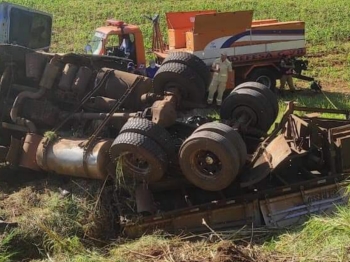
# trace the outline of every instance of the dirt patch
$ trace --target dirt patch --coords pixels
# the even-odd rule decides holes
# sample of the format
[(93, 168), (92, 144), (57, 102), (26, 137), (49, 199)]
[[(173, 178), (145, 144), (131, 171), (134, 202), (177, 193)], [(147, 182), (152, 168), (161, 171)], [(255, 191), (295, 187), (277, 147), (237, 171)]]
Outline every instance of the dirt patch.
[(208, 262), (263, 262), (272, 261), (262, 257), (262, 253), (258, 254), (258, 252), (252, 248), (245, 247), (241, 246), (237, 246), (233, 244), (228, 242), (229, 243), (224, 243), (220, 245), (217, 249), (217, 252), (213, 259), (208, 260)]

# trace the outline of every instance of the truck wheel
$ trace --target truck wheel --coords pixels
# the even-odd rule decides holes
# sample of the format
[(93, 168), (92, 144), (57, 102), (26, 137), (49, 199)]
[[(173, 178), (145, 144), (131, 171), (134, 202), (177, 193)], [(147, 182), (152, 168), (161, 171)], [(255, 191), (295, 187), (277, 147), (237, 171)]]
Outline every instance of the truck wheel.
[(234, 92), (235, 91), (242, 89), (251, 89), (257, 91), (265, 96), (266, 98), (269, 102), (273, 109), (274, 113), (274, 118), (277, 118), (279, 111), (278, 101), (276, 95), (266, 86), (260, 83), (256, 82), (245, 82), (241, 84), (234, 88)]
[(166, 154), (150, 137), (135, 133), (124, 133), (117, 136), (110, 149), (110, 155), (113, 162), (116, 162), (117, 158), (120, 157), (122, 161), (122, 169), (125, 174), (133, 177), (138, 180), (150, 182), (156, 182), (162, 178), (166, 170), (168, 162), (167, 159)]
[(219, 191), (229, 186), (236, 178), (239, 172), (239, 157), (236, 148), (231, 146), (229, 140), (220, 134), (208, 131), (201, 131), (190, 136), (181, 146), (179, 156), (179, 161), (182, 172), (187, 179), (196, 186), (204, 190), (213, 191)]
[(270, 90), (274, 90), (276, 87), (276, 78), (274, 73), (271, 69), (263, 68), (257, 68), (259, 69), (254, 69), (250, 75), (248, 77), (249, 80), (261, 83), (268, 87)]
[(195, 55), (185, 52), (171, 52), (165, 59), (162, 64), (173, 63), (180, 63), (188, 66), (193, 70), (201, 77), (205, 84), (205, 86), (207, 89), (211, 82), (211, 76), (210, 71), (206, 64), (200, 58)]
[(166, 91), (172, 88), (177, 88), (180, 92), (183, 100), (192, 102), (196, 102), (200, 103), (204, 100), (205, 92), (205, 86), (203, 80), (189, 67), (183, 64), (175, 63), (168, 63), (161, 66), (155, 75), (153, 82), (154, 91), (156, 94), (163, 95), (165, 90)]
[(0, 163), (4, 163), (6, 161), (6, 157), (8, 152), (8, 148), (3, 146), (0, 146)]
[(251, 127), (256, 128), (264, 132), (267, 132), (274, 121), (273, 112), (266, 98), (260, 93), (254, 90), (250, 89), (241, 89), (236, 91), (232, 91), (228, 97), (224, 100), (221, 106), (220, 113), (221, 119), (237, 121), (238, 120), (245, 122)]
[(147, 119), (143, 118), (129, 118), (120, 131), (119, 134), (128, 133), (135, 133), (140, 134), (146, 136), (150, 138), (158, 144), (166, 153), (170, 159), (175, 158), (175, 145), (171, 136), (167, 130), (161, 126)]
[(201, 131), (208, 131), (216, 133), (221, 135), (225, 137), (230, 141), (231, 145), (232, 146), (236, 148), (239, 154), (240, 162), (240, 167), (244, 167), (247, 157), (247, 149), (245, 144), (242, 138), (238, 132), (229, 126), (225, 124), (217, 122), (209, 122), (211, 123), (206, 123), (197, 128), (193, 133), (197, 133)]
[(10, 66), (8, 66), (4, 71), (0, 79), (0, 97), (3, 96), (5, 96), (10, 86), (11, 80), (12, 71), (12, 67)]

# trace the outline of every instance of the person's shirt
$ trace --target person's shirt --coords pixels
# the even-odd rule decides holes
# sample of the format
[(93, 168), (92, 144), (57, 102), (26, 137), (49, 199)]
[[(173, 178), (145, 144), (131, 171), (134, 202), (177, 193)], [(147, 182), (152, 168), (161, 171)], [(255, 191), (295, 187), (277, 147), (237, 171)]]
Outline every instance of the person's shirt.
[(150, 66), (146, 68), (146, 73), (147, 77), (152, 78), (154, 78), (155, 75), (159, 68), (159, 67), (156, 66), (153, 68)]
[(291, 64), (287, 63), (287, 60), (282, 58), (280, 62), (280, 69), (282, 74), (288, 75), (292, 74), (293, 71), (291, 67), (290, 68)]
[(232, 63), (227, 59), (226, 58), (223, 62), (221, 59), (222, 58), (217, 58), (213, 63), (213, 68), (215, 68), (218, 66), (220, 70), (219, 72), (214, 72), (214, 78), (215, 78), (220, 82), (225, 82), (227, 81), (229, 72), (232, 72)]

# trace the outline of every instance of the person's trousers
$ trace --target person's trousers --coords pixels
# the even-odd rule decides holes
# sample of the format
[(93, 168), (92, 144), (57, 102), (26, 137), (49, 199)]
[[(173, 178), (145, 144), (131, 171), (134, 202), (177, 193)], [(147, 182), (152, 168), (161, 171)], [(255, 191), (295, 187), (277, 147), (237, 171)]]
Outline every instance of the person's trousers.
[(221, 105), (222, 101), (222, 97), (224, 92), (226, 88), (226, 80), (225, 82), (221, 82), (217, 80), (213, 79), (215, 80), (212, 80), (211, 84), (208, 91), (209, 91), (208, 98), (207, 100), (208, 104), (212, 104), (214, 95), (217, 90), (218, 92), (216, 100), (217, 104), (217, 105)]
[(291, 75), (283, 75), (280, 80), (280, 84), (281, 84), (280, 88), (282, 91), (285, 87), (287, 81), (290, 90), (294, 91), (295, 89), (293, 82), (293, 79)]

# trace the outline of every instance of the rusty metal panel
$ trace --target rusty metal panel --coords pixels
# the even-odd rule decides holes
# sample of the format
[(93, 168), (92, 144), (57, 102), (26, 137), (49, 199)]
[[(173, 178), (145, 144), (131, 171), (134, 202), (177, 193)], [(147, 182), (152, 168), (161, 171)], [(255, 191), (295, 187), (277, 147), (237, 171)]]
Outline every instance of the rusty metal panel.
[(266, 226), (275, 227), (281, 228), (304, 222), (310, 214), (320, 214), (318, 213), (326, 214), (332, 212), (336, 205), (346, 204), (348, 198), (345, 194), (345, 188), (334, 184), (308, 190), (300, 190), (300, 192), (266, 199), (260, 201), (260, 206)]
[(239, 203), (235, 204), (234, 201), (223, 207), (205, 210), (200, 210), (199, 208), (195, 208), (177, 213), (167, 217), (159, 216), (153, 216), (146, 221), (131, 223), (127, 223), (123, 225), (124, 231), (128, 236), (138, 236), (148, 231), (152, 231), (156, 229), (162, 229), (171, 232), (187, 231), (194, 232), (203, 232), (209, 230), (203, 223), (203, 221), (213, 229), (219, 229), (235, 227), (240, 227), (249, 224), (253, 224), (259, 227), (262, 223), (262, 218), (260, 214), (258, 199), (248, 203)]
[(254, 164), (252, 168), (242, 177), (241, 183), (241, 187), (246, 187), (256, 183), (263, 179), (282, 163), (285, 161), (289, 161), (289, 156), (293, 153), (283, 134), (281, 134), (274, 139), (266, 148)]
[(340, 169), (341, 172), (349, 172), (350, 170), (350, 136), (345, 136), (347, 137), (338, 138), (336, 141), (337, 146), (338, 144), (336, 160), (338, 169)]
[(269, 160), (272, 169), (276, 168), (279, 164), (285, 160), (292, 152), (283, 134), (282, 134), (278, 136), (267, 146), (266, 151), (267, 152), (269, 157), (271, 157)]

